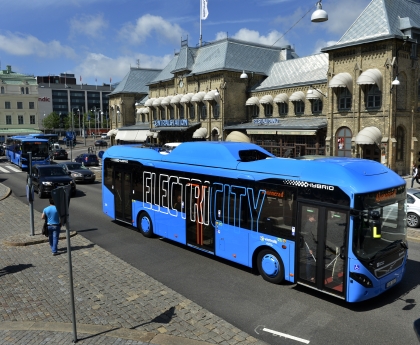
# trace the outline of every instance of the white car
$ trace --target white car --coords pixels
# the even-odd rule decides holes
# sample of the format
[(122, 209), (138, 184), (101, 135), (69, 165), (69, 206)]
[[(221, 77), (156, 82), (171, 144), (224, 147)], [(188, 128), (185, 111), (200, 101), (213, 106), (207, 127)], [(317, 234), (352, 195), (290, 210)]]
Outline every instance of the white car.
[(101, 139), (108, 139), (108, 138), (107, 134), (102, 134), (101, 137)]
[(410, 227), (415, 228), (420, 227), (420, 190), (416, 189), (408, 189), (407, 192), (407, 226)]

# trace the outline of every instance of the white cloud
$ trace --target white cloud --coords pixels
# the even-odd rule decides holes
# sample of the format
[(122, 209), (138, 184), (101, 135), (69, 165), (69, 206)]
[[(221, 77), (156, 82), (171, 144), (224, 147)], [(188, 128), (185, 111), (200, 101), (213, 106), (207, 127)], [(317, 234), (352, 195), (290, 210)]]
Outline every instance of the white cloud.
[(108, 22), (104, 20), (102, 13), (95, 16), (93, 15), (83, 15), (79, 17), (75, 17), (70, 20), (70, 34), (73, 35), (79, 34), (89, 36), (95, 38), (100, 36), (102, 30), (108, 27)]
[(152, 68), (163, 69), (173, 57), (170, 55), (166, 55), (162, 57), (139, 54), (134, 54), (130, 56), (122, 56), (115, 58), (108, 57), (102, 54), (90, 53), (82, 63), (74, 69), (76, 74), (82, 76), (84, 84), (89, 77), (91, 80), (97, 78), (99, 83), (108, 83), (111, 77), (114, 82), (122, 79), (129, 71), (130, 67), (136, 67), (137, 65), (136, 61), (139, 60), (141, 68)]
[[(252, 42), (267, 45), (283, 46), (284, 45), (289, 44), (287, 40), (284, 37), (279, 40), (282, 34), (275, 30), (273, 30), (266, 35), (267, 36), (261, 35), (258, 31), (241, 28), (237, 33), (230, 37), (240, 40)], [(221, 39), (226, 37), (226, 32), (220, 32), (216, 34), (216, 39)]]
[(331, 41), (317, 40), (315, 44), (313, 53), (311, 54), (315, 54), (320, 53), (322, 48), (328, 47), (333, 45), (337, 43), (337, 41)]
[(186, 35), (185, 31), (177, 24), (172, 24), (161, 17), (147, 14), (138, 19), (135, 25), (131, 23), (127, 24), (119, 31), (122, 38), (127, 39), (133, 44), (138, 44), (143, 42), (154, 33), (156, 38), (164, 42), (179, 43), (182, 37)]
[(59, 41), (55, 40), (46, 43), (31, 35), (27, 35), (8, 33), (5, 35), (0, 35), (0, 50), (12, 55), (23, 56), (35, 55), (36, 56), (50, 58), (64, 57), (69, 58), (74, 58), (76, 55), (73, 49), (67, 46), (63, 46)]

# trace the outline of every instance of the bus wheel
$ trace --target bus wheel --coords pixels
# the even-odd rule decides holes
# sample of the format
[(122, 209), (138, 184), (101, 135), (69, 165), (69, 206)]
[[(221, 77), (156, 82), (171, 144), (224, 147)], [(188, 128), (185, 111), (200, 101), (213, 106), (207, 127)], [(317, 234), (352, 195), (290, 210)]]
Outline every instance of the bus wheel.
[(282, 282), (284, 278), (284, 270), (282, 261), (277, 253), (272, 250), (268, 249), (262, 249), (258, 255), (257, 262), (259, 272), (263, 278), (265, 280), (271, 283), (278, 284)]
[(414, 213), (408, 213), (407, 216), (407, 224), (409, 227), (416, 228), (420, 226), (420, 220), (419, 216), (418, 216)]
[(141, 212), (138, 218), (138, 220), (137, 225), (139, 230), (144, 236), (149, 238), (153, 236), (153, 226), (152, 221), (149, 215), (145, 212)]

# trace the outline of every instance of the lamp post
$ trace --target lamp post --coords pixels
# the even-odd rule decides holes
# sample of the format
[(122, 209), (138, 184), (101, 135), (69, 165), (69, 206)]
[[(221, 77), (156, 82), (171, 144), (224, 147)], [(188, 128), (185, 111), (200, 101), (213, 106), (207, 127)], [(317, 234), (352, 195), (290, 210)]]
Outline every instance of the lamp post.
[(44, 122), (46, 114), (44, 113), (42, 122), (44, 134), (45, 136), (45, 127)]

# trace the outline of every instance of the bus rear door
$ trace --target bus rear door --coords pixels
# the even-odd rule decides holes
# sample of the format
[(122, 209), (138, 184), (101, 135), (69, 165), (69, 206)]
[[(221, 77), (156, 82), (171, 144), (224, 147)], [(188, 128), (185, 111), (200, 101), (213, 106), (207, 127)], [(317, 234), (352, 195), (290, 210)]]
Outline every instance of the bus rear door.
[(297, 259), (298, 283), (320, 290), (345, 298), (345, 254), (347, 231), (348, 213), (342, 210), (303, 203), (299, 203), (298, 246), (299, 250), (296, 251)]
[(115, 219), (127, 223), (132, 224), (132, 172), (123, 170), (124, 169), (115, 168), (113, 177), (114, 193), (115, 215)]

